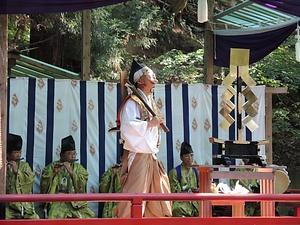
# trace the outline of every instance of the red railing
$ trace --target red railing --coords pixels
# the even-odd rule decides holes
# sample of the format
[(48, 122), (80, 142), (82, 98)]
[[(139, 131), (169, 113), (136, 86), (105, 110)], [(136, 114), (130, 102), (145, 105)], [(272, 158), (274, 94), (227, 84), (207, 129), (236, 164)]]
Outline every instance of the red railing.
[(297, 216), (291, 217), (283, 216), (285, 217), (212, 217), (174, 218), (142, 218), (142, 201), (161, 201), (165, 200), (180, 201), (200, 201), (198, 202), (216, 201), (220, 202), (224, 201), (224, 205), (234, 202), (258, 202), (300, 202), (300, 194), (250, 194), (246, 195), (236, 194), (211, 194), (205, 193), (183, 194), (125, 194), (122, 193), (118, 194), (40, 194), (8, 195), (4, 194), (0, 195), (0, 203), (15, 202), (60, 202), (77, 201), (100, 202), (115, 201), (113, 202), (130, 201), (132, 205), (131, 210), (131, 218), (126, 219), (122, 218), (103, 218), (81, 219), (58, 219), (54, 220), (50, 219), (26, 220), (0, 220), (0, 225), (54, 225), (65, 225), (66, 222), (70, 222), (74, 225), (98, 225), (102, 223), (106, 225), (136, 225), (148, 225), (152, 224), (175, 225), (181, 225), (184, 223), (207, 224), (220, 223), (223, 225), (230, 225), (233, 223), (238, 223), (242, 225), (287, 225), (300, 224), (300, 210), (297, 210)]

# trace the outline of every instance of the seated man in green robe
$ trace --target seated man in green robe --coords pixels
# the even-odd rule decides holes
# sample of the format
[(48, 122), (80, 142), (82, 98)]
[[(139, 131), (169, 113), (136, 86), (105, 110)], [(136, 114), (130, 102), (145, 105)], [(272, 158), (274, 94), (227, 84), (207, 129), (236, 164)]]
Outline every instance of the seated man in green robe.
[[(35, 176), (31, 168), (27, 162), (23, 162), (21, 157), (22, 151), (22, 140), (21, 136), (9, 133), (7, 140), (7, 163), (6, 186), (6, 194), (30, 194), (31, 192)], [(38, 219), (39, 217), (35, 211), (34, 204), (31, 202), (11, 202), (6, 204), (5, 219)]]
[[(181, 164), (171, 170), (168, 175), (172, 194), (173, 193), (191, 193), (195, 192), (195, 193), (199, 192), (198, 173), (196, 168), (191, 167), (194, 162), (194, 156), (192, 148), (190, 144), (185, 140), (181, 145), (180, 158), (182, 162)], [(172, 207), (172, 213), (173, 217), (195, 217), (199, 216), (199, 203), (195, 201), (174, 201)]]
[[(76, 157), (75, 142), (71, 135), (62, 139), (61, 144), (60, 160), (51, 163), (43, 169), (41, 179), (40, 186), (42, 194), (65, 194), (86, 193), (86, 186), (88, 179), (88, 172), (83, 166), (75, 162), (77, 161)], [(42, 205), (43, 209), (45, 213), (45, 218), (53, 219), (58, 218), (94, 218), (94, 213), (89, 207), (87, 202), (49, 202)]]
[[(259, 193), (260, 191), (259, 185), (256, 179), (239, 179), (241, 180), (234, 179), (230, 179), (230, 186), (233, 188), (235, 188), (236, 182), (239, 181), (239, 184), (245, 188), (248, 189), (249, 193)], [(245, 216), (260, 216), (260, 204), (257, 202), (246, 202), (245, 205)], [(257, 172), (257, 168), (237, 168), (236, 171), (248, 171)], [(248, 163), (251, 161), (248, 159), (242, 159), (244, 165), (252, 165)]]
[[(102, 193), (121, 193), (120, 175), (122, 167), (122, 165), (120, 164), (115, 164), (106, 171), (102, 174), (101, 180), (99, 184), (99, 192)], [(102, 218), (112, 218), (117, 216), (114, 214), (114, 210), (116, 209), (118, 202), (112, 202), (108, 201), (110, 202), (105, 202), (104, 205), (102, 214)]]
[[(105, 171), (102, 176), (99, 185), (99, 192), (102, 193), (120, 193), (121, 191), (121, 186), (120, 177), (122, 169), (122, 164), (117, 163), (112, 166)], [(102, 218), (115, 218), (116, 216), (114, 212), (117, 206), (118, 202), (105, 202), (104, 205), (102, 214)], [(123, 153), (124, 151), (123, 146), (123, 142), (120, 144), (121, 148), (120, 157), (120, 161), (122, 162)]]

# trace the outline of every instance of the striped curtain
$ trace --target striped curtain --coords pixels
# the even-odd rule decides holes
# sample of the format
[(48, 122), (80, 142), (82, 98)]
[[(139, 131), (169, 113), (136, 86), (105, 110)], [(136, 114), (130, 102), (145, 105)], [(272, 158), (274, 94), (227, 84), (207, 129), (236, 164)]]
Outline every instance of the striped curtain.
[[(33, 193), (39, 193), (39, 187), (41, 172), (46, 165), (59, 158), (61, 138), (71, 135), (75, 138), (78, 161), (89, 171), (89, 179), (87, 187), (87, 193), (99, 193), (98, 183), (104, 171), (111, 165), (119, 161), (119, 133), (108, 133), (108, 129), (114, 126), (117, 115), (117, 110), (121, 103), (121, 89), (119, 83), (100, 82), (56, 79), (9, 78), (8, 93), (8, 132), (21, 135), (23, 139), (22, 157), (31, 165), (36, 175)], [(222, 130), (219, 125), (223, 118), (219, 113), (221, 106), (221, 97), (226, 87), (201, 84), (158, 84), (155, 90), (155, 99), (165, 117), (166, 124), (170, 131), (162, 134), (162, 142), (158, 156), (167, 171), (180, 164), (180, 144), (185, 140), (189, 141), (193, 147), (196, 163), (202, 165), (206, 163), (212, 164), (212, 154), (217, 152), (217, 146), (209, 142), (209, 138), (213, 137), (225, 140), (237, 140), (237, 132), (234, 124), (226, 131)], [(242, 135), (245, 140), (265, 140), (265, 86), (257, 86), (252, 89), (258, 98), (256, 104), (259, 114), (253, 119), (260, 127), (252, 133), (245, 128)], [(98, 210), (98, 204), (90, 203), (97, 216)], [(260, 154), (264, 154), (264, 146), (262, 146)]]

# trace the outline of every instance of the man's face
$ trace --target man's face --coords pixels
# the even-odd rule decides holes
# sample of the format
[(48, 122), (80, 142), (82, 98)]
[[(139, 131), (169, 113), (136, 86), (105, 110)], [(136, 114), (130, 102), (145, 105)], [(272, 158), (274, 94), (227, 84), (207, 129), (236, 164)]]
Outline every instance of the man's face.
[(10, 161), (15, 160), (19, 160), (21, 157), (22, 151), (17, 150), (13, 150), (10, 154), (7, 155), (7, 160)]
[(77, 153), (76, 154), (76, 150), (70, 150), (72, 151), (67, 151), (61, 154), (61, 160), (64, 162), (70, 162), (75, 161)]
[(183, 163), (185, 166), (189, 166), (193, 165), (194, 161), (194, 154), (192, 153), (187, 153), (189, 154), (185, 154), (181, 156), (181, 159)]
[(142, 69), (146, 71), (143, 71), (143, 73), (146, 77), (148, 81), (149, 80), (152, 84), (156, 84), (158, 83), (158, 79), (157, 81), (156, 76), (154, 72), (150, 68), (146, 67)]

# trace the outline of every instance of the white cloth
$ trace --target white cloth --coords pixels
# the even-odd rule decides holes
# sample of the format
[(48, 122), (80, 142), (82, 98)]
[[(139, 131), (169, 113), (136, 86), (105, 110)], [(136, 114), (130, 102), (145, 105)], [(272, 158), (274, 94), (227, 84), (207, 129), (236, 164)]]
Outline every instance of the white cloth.
[[(114, 126), (117, 114), (120, 87), (119, 83), (87, 81), (79, 81), (64, 79), (32, 79), (21, 77), (16, 78), (9, 78), (9, 98), (7, 102), (9, 111), (8, 126), (9, 132), (21, 135), (23, 139), (23, 146), (31, 146), (22, 150), (22, 155), (31, 165), (36, 175), (33, 190), (33, 194), (40, 193), (40, 176), (46, 162), (59, 159), (58, 151), (62, 137), (72, 134), (79, 149), (82, 145), (82, 150), (77, 152), (78, 161), (87, 167), (89, 175), (87, 189), (88, 193), (99, 193), (99, 181), (103, 172), (116, 162), (118, 155), (116, 144), (120, 137), (117, 132), (107, 133), (108, 129)], [(231, 137), (237, 137), (237, 129), (229, 129), (225, 131), (219, 127), (220, 122), (225, 118), (218, 113), (222, 108), (222, 96), (226, 88), (220, 85), (194, 84), (183, 85), (179, 84), (156, 84), (154, 91), (155, 101), (160, 103), (160, 109), (171, 132), (161, 132), (161, 143), (157, 156), (167, 171), (181, 163), (179, 155), (180, 149), (180, 143), (187, 139), (193, 147), (195, 163), (201, 165), (207, 163), (212, 165), (212, 153), (216, 147), (209, 142), (210, 136), (225, 140), (231, 140)], [(252, 90), (258, 98), (255, 106), (258, 110), (258, 115), (253, 119), (259, 126), (247, 140), (256, 141), (265, 140), (265, 86), (254, 86)], [(89, 203), (97, 218), (98, 212), (98, 202)], [(265, 154), (265, 145), (260, 145), (261, 156)], [(243, 141), (247, 136), (246, 129), (243, 129)], [(233, 116), (236, 119), (236, 109)], [(235, 97), (234, 104), (238, 104)]]
[[(131, 164), (134, 158), (136, 153), (146, 153), (153, 154), (153, 157), (156, 158), (155, 156), (158, 152), (157, 144), (159, 139), (158, 128), (157, 126), (149, 128), (147, 126), (149, 122), (140, 120), (141, 116), (139, 106), (134, 100), (128, 99), (123, 108), (121, 115), (121, 125), (120, 129), (121, 133), (121, 137), (124, 141), (124, 149), (129, 150), (128, 165), (128, 169), (130, 169)], [(142, 93), (141, 93), (144, 98), (147, 97)], [(148, 101), (149, 105), (150, 107), (152, 103)], [(145, 99), (146, 101), (149, 99)]]
[(141, 115), (140, 114), (139, 108), (137, 104), (134, 100), (130, 99), (126, 102), (122, 111), (121, 118), (121, 128), (120, 126), (122, 140), (123, 138), (125, 142), (124, 144), (124, 148), (130, 151), (140, 153), (151, 153), (155, 154), (158, 152), (157, 143), (159, 137), (158, 134), (158, 127), (154, 127), (148, 128), (147, 125), (147, 121), (142, 121), (139, 119)]
[(198, 22), (203, 23), (208, 21), (208, 9), (207, 0), (198, 0), (198, 9), (197, 13), (198, 17)]

